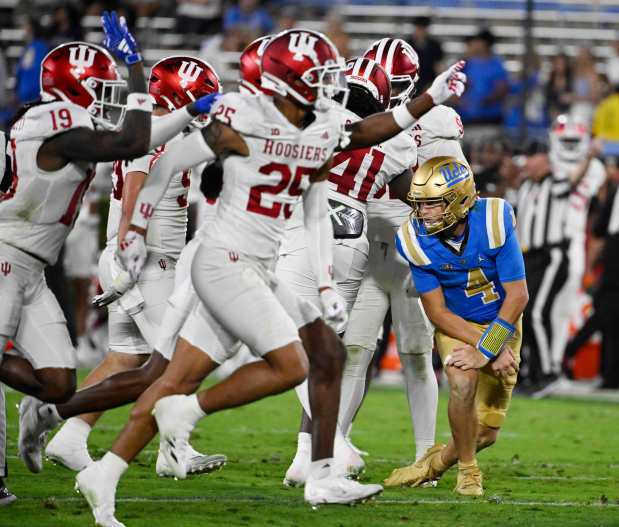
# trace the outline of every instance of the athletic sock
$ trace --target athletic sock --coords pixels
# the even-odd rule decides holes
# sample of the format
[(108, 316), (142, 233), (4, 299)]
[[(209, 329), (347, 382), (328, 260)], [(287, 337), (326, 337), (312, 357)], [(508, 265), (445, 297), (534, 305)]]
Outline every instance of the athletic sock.
[(78, 440), (85, 445), (87, 444), (88, 438), (92, 428), (87, 422), (78, 417), (73, 417), (68, 419), (62, 428), (62, 433), (68, 435), (73, 438)]
[(129, 466), (126, 461), (116, 454), (109, 450), (100, 461), (101, 465), (115, 486)]
[(196, 424), (200, 419), (204, 418), (207, 414), (201, 407), (198, 398), (197, 393), (187, 397), (185, 401), (185, 404), (191, 418), (192, 418), (193, 424)]

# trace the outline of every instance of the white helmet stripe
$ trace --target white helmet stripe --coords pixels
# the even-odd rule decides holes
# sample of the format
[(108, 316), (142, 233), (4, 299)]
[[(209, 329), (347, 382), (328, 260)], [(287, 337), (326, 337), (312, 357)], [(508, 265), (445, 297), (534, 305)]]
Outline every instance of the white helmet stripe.
[(385, 64), (385, 68), (387, 72), (390, 76), (392, 75), (393, 65), (393, 61), (395, 53), (398, 47), (398, 43), (392, 40), (391, 41), (388, 50), (387, 56)]
[(352, 72), (352, 75), (356, 76), (360, 76), (360, 75), (359, 71), (363, 63), (363, 59), (357, 59), (354, 64)]
[(376, 59), (375, 57), (376, 62), (380, 63), (381, 65), (383, 62), (383, 54), (386, 46), (391, 39), (387, 38), (383, 38), (376, 44), (378, 44), (376, 52)]

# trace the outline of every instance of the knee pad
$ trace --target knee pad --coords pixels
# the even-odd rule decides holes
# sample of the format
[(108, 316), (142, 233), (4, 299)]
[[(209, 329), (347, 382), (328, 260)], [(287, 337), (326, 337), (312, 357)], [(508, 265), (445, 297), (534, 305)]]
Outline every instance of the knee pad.
[(373, 357), (374, 351), (360, 346), (346, 346), (347, 356), (346, 363), (344, 371), (344, 375), (350, 377), (361, 377), (365, 378), (366, 373)]

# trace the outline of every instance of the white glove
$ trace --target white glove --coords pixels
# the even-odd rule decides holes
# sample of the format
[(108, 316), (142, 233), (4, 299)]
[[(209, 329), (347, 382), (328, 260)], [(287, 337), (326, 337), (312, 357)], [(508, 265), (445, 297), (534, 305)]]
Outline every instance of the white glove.
[(131, 229), (121, 241), (117, 250), (117, 255), (121, 265), (129, 274), (131, 279), (136, 282), (143, 268), (147, 258), (147, 249), (145, 243), (144, 236)]
[(331, 287), (323, 289), (320, 293), (320, 299), (324, 318), (333, 328), (337, 333), (341, 333), (345, 328), (348, 319), (346, 303), (339, 293)]
[(465, 61), (461, 60), (453, 65), (435, 78), (432, 84), (426, 93), (430, 95), (435, 105), (441, 104), (454, 95), (460, 97), (464, 91), (467, 79), (466, 75), (461, 71), (465, 65)]
[(106, 290), (101, 294), (94, 297), (92, 301), (92, 304), (97, 307), (103, 307), (115, 301), (120, 297), (135, 284), (135, 282), (127, 271), (121, 267), (121, 264), (117, 261), (118, 256), (115, 254), (111, 267), (111, 275), (113, 279), (110, 289)]

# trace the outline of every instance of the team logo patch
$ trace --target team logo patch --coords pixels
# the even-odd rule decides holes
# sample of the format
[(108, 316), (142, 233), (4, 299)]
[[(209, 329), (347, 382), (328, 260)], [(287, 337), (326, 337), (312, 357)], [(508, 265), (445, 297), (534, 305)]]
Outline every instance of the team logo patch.
[(158, 262), (159, 265), (162, 270), (165, 270), (167, 267), (167, 261), (164, 259), (160, 259)]
[(190, 83), (194, 83), (196, 81), (203, 70), (197, 63), (188, 61), (182, 61), (181, 65), (178, 71), (178, 74), (181, 79), (180, 84), (181, 88), (186, 88)]
[(10, 263), (5, 261), (5, 262), (0, 263), (0, 272), (2, 272), (4, 276), (7, 276), (9, 273), (10, 275), (11, 269), (12, 267)]
[(290, 52), (294, 53), (293, 60), (298, 61), (302, 61), (306, 56), (316, 62), (317, 58), (315, 47), (318, 40), (317, 37), (304, 32), (300, 32), (298, 33), (294, 33), (290, 36), (289, 47)]
[(141, 203), (140, 206), (140, 212), (144, 218), (144, 219), (148, 219), (152, 216), (154, 211), (154, 207), (149, 203)]
[(470, 173), (468, 169), (465, 165), (458, 163), (450, 163), (439, 167), (439, 171), (444, 178), (447, 184), (448, 189), (449, 188), (465, 180), (469, 177)]
[(239, 254), (233, 251), (230, 251), (229, 254), (229, 258), (231, 262), (237, 262), (239, 259)]
[(69, 48), (69, 62), (73, 67), (71, 70), (71, 74), (78, 78), (89, 68), (93, 66), (97, 51), (96, 50), (85, 45), (80, 45)]

